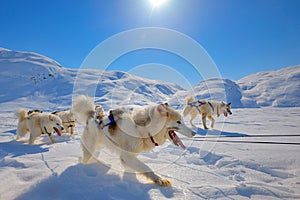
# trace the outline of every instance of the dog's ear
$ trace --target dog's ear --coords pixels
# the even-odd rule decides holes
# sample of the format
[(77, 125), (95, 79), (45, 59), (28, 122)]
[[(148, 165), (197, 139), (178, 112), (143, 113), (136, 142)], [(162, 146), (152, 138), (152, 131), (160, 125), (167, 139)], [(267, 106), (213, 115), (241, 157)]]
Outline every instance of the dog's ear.
[(221, 102), (221, 106), (225, 106), (226, 104), (223, 102)]
[(49, 120), (52, 121), (53, 121), (54, 116), (51, 114), (49, 116)]
[(168, 113), (166, 109), (163, 104), (159, 104), (161, 105), (158, 105), (156, 109), (157, 109), (158, 113), (162, 116), (168, 116)]
[(230, 106), (231, 104), (231, 102), (230, 102), (226, 105)]

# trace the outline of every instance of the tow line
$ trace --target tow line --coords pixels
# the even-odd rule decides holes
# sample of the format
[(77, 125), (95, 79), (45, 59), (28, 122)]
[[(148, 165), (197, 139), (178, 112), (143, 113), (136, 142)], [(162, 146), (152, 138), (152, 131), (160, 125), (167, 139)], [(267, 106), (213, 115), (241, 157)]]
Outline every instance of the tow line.
[(197, 136), (193, 138), (191, 138), (191, 140), (196, 141), (210, 142), (225, 143), (239, 143), (258, 144), (264, 144), (283, 145), (300, 145), (300, 142), (286, 142), (266, 141), (262, 141), (242, 140), (228, 140), (224, 138), (267, 138), (286, 137), (300, 137), (300, 134), (296, 134), (278, 135), (271, 135), (265, 134), (261, 135), (255, 134), (257, 135), (222, 135), (216, 136), (218, 135)]
[(300, 145), (300, 143), (290, 142), (281, 142), (265, 141), (256, 141), (240, 140), (241, 141), (235, 140), (214, 140), (208, 139), (202, 138), (204, 139), (196, 138), (192, 141), (198, 141), (209, 142), (226, 143), (242, 143), (259, 144), (265, 144), (282, 145)]

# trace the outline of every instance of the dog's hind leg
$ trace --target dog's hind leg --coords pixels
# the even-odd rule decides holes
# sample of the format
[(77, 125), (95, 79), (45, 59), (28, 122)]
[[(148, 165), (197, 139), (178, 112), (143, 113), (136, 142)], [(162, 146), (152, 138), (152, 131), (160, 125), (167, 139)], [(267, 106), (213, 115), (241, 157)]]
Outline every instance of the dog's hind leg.
[(92, 137), (92, 135), (89, 135), (89, 132), (87, 127), (86, 127), (83, 133), (81, 140), (81, 146), (83, 153), (82, 163), (85, 164), (89, 164), (91, 159), (92, 159), (94, 151), (95, 151), (96, 147), (96, 138)]
[(202, 114), (202, 124), (204, 129), (208, 129), (206, 125), (206, 115)]
[(156, 184), (160, 186), (170, 186), (172, 185), (170, 181), (166, 179), (164, 179), (157, 175), (145, 164), (136, 158), (135, 155), (129, 154), (131, 153), (125, 153), (125, 152), (121, 154), (120, 158), (123, 165), (125, 165), (133, 170), (134, 170), (141, 173), (145, 176), (150, 179)]
[(213, 128), (214, 126), (215, 120), (212, 116), (208, 116), (208, 118), (211, 122), (211, 123), (210, 127)]
[(20, 139), (20, 138), (25, 136), (28, 131), (28, 129), (25, 123), (26, 122), (19, 122), (17, 128), (16, 133), (17, 137), (16, 135), (16, 140)]

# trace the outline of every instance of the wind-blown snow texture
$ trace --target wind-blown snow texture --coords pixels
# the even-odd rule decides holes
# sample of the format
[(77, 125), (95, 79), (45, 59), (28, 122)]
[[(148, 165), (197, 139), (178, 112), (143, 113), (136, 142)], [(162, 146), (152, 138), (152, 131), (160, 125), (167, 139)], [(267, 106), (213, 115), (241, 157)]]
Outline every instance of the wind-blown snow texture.
[[(221, 117), (216, 119), (215, 129), (207, 133), (225, 136), (266, 135), (283, 135), (280, 137), (244, 137), (218, 138), (227, 142), (214, 142), (217, 138), (190, 139), (180, 136), (188, 149), (184, 151), (168, 142), (150, 152), (141, 154), (139, 158), (162, 176), (171, 180), (174, 186), (170, 188), (163, 188), (156, 186), (140, 175), (125, 173), (117, 156), (105, 149), (100, 151), (97, 157), (100, 162), (89, 165), (82, 165), (79, 161), (81, 156), (80, 137), (83, 127), (79, 125), (74, 136), (64, 135), (60, 137), (55, 135), (58, 142), (51, 145), (47, 137), (41, 137), (35, 145), (28, 145), (28, 136), (19, 142), (15, 141), (17, 119), (14, 115), (15, 110), (21, 107), (29, 109), (33, 108), (48, 111), (67, 109), (71, 106), (74, 84), (79, 70), (64, 68), (54, 61), (44, 56), (33, 53), (11, 51), (0, 47), (0, 110), (0, 178), (1, 182), (0, 199), (163, 199), (300, 199), (300, 170), (299, 145), (231, 143), (230, 141), (262, 141), (300, 143), (299, 130), (300, 110), (299, 106), (300, 88), (300, 66), (285, 68), (280, 70), (257, 73), (236, 81), (225, 79), (212, 79), (200, 83), (188, 91), (174, 84), (140, 78), (127, 73), (115, 71), (108, 72), (86, 69), (80, 71), (80, 87), (74, 92), (89, 93), (95, 88), (95, 101), (103, 105), (106, 110), (119, 105), (133, 104), (144, 105), (154, 102), (159, 103), (167, 100), (181, 111), (187, 95), (194, 93), (197, 98), (223, 98), (225, 90), (227, 101), (234, 105), (233, 114), (227, 118)], [(196, 118), (197, 125), (201, 127), (200, 118)]]

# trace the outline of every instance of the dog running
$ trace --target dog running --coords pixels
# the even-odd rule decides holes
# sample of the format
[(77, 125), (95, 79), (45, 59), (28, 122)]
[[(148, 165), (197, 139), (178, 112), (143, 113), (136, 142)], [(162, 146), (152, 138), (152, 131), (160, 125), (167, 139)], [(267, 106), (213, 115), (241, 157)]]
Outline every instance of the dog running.
[(193, 121), (197, 116), (197, 115), (201, 114), (202, 116), (202, 124), (204, 129), (208, 129), (207, 125), (206, 124), (206, 118), (208, 118), (211, 122), (211, 123), (210, 127), (213, 128), (214, 126), (215, 120), (212, 115), (217, 115), (218, 117), (222, 114), (226, 117), (232, 114), (231, 109), (231, 103), (226, 103), (218, 101), (208, 100), (197, 100), (195, 101), (193, 97), (189, 95), (186, 100), (186, 104), (183, 111), (183, 116), (186, 117), (189, 113), (190, 117), (190, 123), (193, 127), (194, 126)]
[(111, 110), (108, 115), (103, 117), (101, 121), (97, 120), (95, 117), (95, 107), (92, 99), (86, 96), (79, 96), (74, 99), (72, 111), (75, 115), (77, 120), (85, 125), (81, 140), (81, 145), (83, 152), (82, 162), (86, 164), (90, 163), (95, 151), (102, 147), (106, 147), (120, 156), (121, 163), (125, 166), (144, 175), (156, 184), (160, 186), (171, 186), (171, 182), (167, 179), (161, 177), (155, 173), (144, 163), (136, 157), (143, 151), (149, 151), (156, 147), (165, 143), (168, 138), (173, 144), (186, 148), (175, 132), (178, 132), (188, 137), (194, 136), (196, 134), (192, 130), (184, 125), (181, 114), (166, 104), (152, 105), (138, 108), (129, 106)]
[(65, 128), (63, 128), (61, 119), (57, 116), (52, 114), (47, 113), (43, 113), (39, 110), (27, 111), (24, 109), (19, 109), (15, 113), (19, 120), (18, 121), (17, 129), (16, 133), (17, 135), (16, 140), (20, 139), (20, 138), (25, 136), (28, 132), (30, 132), (29, 143), (32, 144), (34, 143), (35, 139), (39, 136), (43, 134), (47, 134), (48, 135), (51, 142), (55, 142), (55, 140), (53, 134), (54, 130), (60, 137), (61, 133), (61, 131)]

